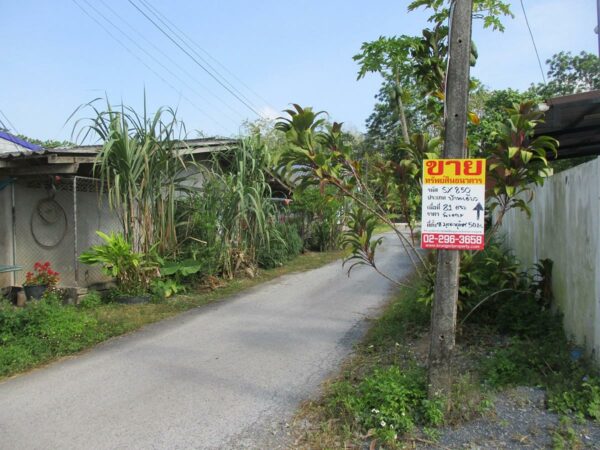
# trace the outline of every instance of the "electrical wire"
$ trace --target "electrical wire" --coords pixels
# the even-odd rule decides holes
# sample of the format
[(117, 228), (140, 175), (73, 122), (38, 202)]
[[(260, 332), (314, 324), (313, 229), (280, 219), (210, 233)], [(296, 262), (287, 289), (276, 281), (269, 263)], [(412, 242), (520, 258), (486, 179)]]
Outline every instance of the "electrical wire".
[(127, 1), (148, 20), (164, 35), (197, 64), (201, 68), (219, 84), (246, 107), (260, 118), (264, 118), (263, 115), (242, 98), (214, 74), (209, 70), (195, 57), (171, 36), (144, 11), (136, 4), (131, 0)]
[(221, 123), (208, 114), (207, 112), (197, 106), (196, 103), (192, 101), (180, 92), (182, 91), (178, 89), (157, 72), (135, 53), (99, 21), (92, 15), (76, 0), (72, 0), (72, 2), (97, 24), (115, 41), (163, 82), (167, 85), (199, 112), (215, 123), (221, 130), (227, 132), (227, 128)]
[[(203, 48), (179, 27), (170, 20), (147, 0), (139, 0), (145, 7), (153, 13), (153, 15), (175, 35), (179, 34), (178, 39), (185, 44), (210, 67), (237, 92), (243, 95), (228, 79), (218, 72), (218, 70), (211, 65), (194, 50), (194, 47), (201, 51), (205, 55), (213, 61), (242, 86), (269, 107), (275, 109), (270, 103), (270, 102), (249, 86), (218, 60)], [(244, 99), (248, 99), (245, 95)]]
[(526, 23), (533, 45), (537, 59), (540, 70), (544, 84), (547, 84), (546, 79), (541, 60), (532, 30), (529, 22), (528, 18), (523, 1), (524, 0), (520, 0), (520, 2)]
[[(6, 116), (2, 110), (0, 110), (0, 113), (4, 118), (10, 126), (12, 130), (18, 134), (20, 134), (18, 130), (16, 128), (12, 123), (8, 117)], [(3, 122), (3, 126), (6, 128), (7, 128), (5, 124)]]
[[(176, 61), (158, 47), (141, 33), (103, 0), (99, 2), (131, 30), (132, 30), (143, 40), (164, 58), (171, 62), (172, 66), (177, 68), (181, 72), (188, 76), (188, 78), (194, 82), (215, 99), (224, 105), (228, 110), (241, 117), (245, 117), (240, 112), (234, 109), (225, 101), (214, 93), (199, 81)], [(130, 36), (101, 13), (98, 13), (115, 28), (117, 29), (145, 53), (153, 59), (158, 64), (170, 73), (188, 88), (192, 92), (209, 104), (224, 113), (222, 109), (216, 105), (202, 94), (197, 91), (161, 62), (143, 48)], [(225, 113), (225, 116), (232, 121), (237, 123), (238, 121)], [(83, 0), (85, 1), (89, 4), (88, 0)], [(89, 5), (94, 9), (93, 5)]]

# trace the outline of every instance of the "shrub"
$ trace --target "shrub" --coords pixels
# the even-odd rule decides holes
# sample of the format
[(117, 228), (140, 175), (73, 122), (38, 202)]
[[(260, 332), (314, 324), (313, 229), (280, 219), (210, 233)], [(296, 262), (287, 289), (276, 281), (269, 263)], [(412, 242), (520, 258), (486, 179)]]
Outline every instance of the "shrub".
[(84, 264), (93, 265), (101, 265), (104, 273), (108, 276), (116, 278), (117, 286), (120, 293), (126, 295), (137, 295), (147, 293), (151, 279), (151, 274), (156, 272), (157, 265), (151, 257), (138, 252), (134, 252), (131, 243), (127, 241), (123, 235), (115, 233), (107, 234), (97, 231), (98, 236), (105, 242), (101, 245), (95, 245), (81, 254), (79, 258)]
[(357, 421), (364, 433), (372, 429), (376, 438), (389, 442), (395, 441), (397, 435), (412, 431), (418, 425), (441, 425), (444, 415), (439, 402), (428, 400), (426, 382), (427, 378), (424, 370), (416, 367), (403, 370), (396, 366), (383, 369), (375, 369), (373, 373), (366, 377), (355, 387), (347, 381), (337, 382), (331, 387), (332, 391), (328, 406)]
[(95, 291), (90, 291), (83, 297), (79, 303), (80, 308), (89, 309), (94, 308), (100, 306), (102, 303), (102, 298), (99, 292)]
[(23, 308), (16, 308), (6, 302), (0, 303), (0, 376), (9, 374), (19, 370), (23, 370), (39, 361), (50, 357), (68, 354), (79, 350), (103, 339), (103, 335), (100, 331), (97, 320), (83, 310), (70, 306), (63, 306), (57, 296), (51, 295), (46, 298), (30, 304)]
[(291, 211), (297, 215), (300, 223), (300, 233), (303, 239), (306, 248), (313, 251), (324, 251), (337, 248), (339, 244), (339, 238), (342, 230), (343, 220), (342, 222), (343, 202), (336, 194), (336, 190), (332, 186), (328, 186), (323, 193), (316, 187), (310, 187), (294, 192), (293, 201), (291, 204)]
[(294, 258), (300, 254), (303, 248), (303, 241), (298, 232), (297, 228), (294, 224), (282, 223), (277, 223), (271, 231), (271, 237), (268, 248), (265, 244), (257, 250), (257, 261), (260, 266), (267, 269), (277, 267)]

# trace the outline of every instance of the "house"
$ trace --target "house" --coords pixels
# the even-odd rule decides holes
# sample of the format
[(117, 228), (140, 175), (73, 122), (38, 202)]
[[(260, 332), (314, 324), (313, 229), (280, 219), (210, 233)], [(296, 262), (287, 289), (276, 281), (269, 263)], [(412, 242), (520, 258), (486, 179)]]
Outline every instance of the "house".
[[(93, 166), (101, 147), (97, 145), (47, 149), (27, 142), (3, 131), (0, 135), (0, 265), (21, 266), (22, 271), (0, 273), (0, 288), (21, 285), (27, 272), (36, 261), (50, 261), (55, 269), (60, 272), (62, 286), (83, 287), (106, 280), (99, 268), (86, 266), (79, 263), (78, 258), (82, 251), (99, 242), (96, 231), (121, 231), (121, 224), (116, 214), (109, 208), (108, 201), (101, 195), (100, 181), (93, 177)], [(221, 151), (237, 145), (237, 141), (228, 139), (189, 139), (180, 144), (186, 158), (197, 160), (206, 159), (211, 153)], [(201, 184), (201, 177), (196, 171), (189, 171), (190, 184)]]

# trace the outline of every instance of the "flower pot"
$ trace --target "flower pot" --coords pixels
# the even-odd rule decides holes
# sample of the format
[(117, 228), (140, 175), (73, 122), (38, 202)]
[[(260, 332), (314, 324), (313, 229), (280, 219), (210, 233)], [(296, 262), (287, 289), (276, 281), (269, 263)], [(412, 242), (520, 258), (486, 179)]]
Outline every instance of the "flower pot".
[(48, 287), (47, 285), (28, 285), (23, 287), (27, 298), (27, 300), (39, 300), (43, 296), (46, 291)]
[(116, 297), (116, 301), (119, 303), (124, 304), (136, 304), (147, 303), (151, 300), (151, 295), (140, 295), (132, 296), (124, 295), (120, 295)]

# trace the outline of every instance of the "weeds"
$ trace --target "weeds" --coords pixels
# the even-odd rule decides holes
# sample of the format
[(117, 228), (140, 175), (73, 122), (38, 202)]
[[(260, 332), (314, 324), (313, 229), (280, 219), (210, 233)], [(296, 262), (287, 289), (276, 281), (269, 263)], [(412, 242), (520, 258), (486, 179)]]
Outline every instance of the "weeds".
[(94, 292), (87, 294), (77, 306), (63, 305), (62, 300), (56, 293), (47, 294), (44, 300), (29, 303), (25, 308), (16, 308), (6, 300), (0, 300), (0, 379), (21, 372), (63, 356), (77, 352), (109, 338), (139, 329), (143, 326), (175, 315), (184, 311), (219, 300), (253, 286), (287, 273), (309, 270), (341, 258), (341, 251), (327, 253), (307, 253), (289, 262), (286, 266), (263, 271), (255, 278), (237, 279), (224, 284), (217, 290), (197, 290), (191, 294), (178, 296), (174, 298), (158, 300), (154, 303), (137, 305), (124, 305), (107, 302)]

